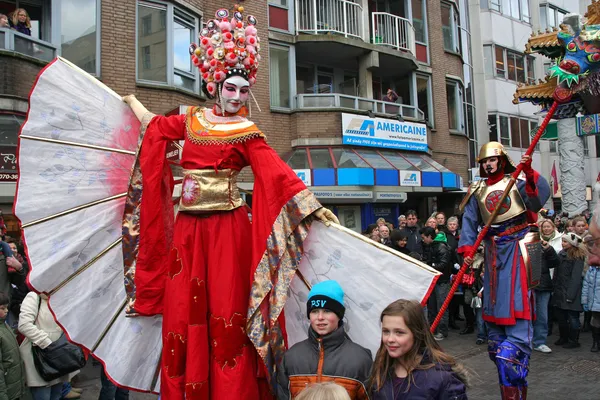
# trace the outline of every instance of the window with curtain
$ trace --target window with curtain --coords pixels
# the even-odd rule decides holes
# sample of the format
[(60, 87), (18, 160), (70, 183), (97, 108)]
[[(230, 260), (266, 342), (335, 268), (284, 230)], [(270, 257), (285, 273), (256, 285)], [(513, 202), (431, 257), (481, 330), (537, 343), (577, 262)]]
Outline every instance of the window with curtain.
[(453, 52), (460, 52), (460, 47), (458, 37), (458, 16), (454, 7), (454, 6), (448, 3), (442, 2), (441, 6), (442, 16), (441, 14), (444, 46), (445, 50)]
[(199, 30), (200, 18), (184, 9), (163, 1), (138, 1), (137, 64), (137, 81), (155, 83), (180, 88), (195, 93), (200, 92), (200, 82), (198, 69), (192, 64), (189, 49), (190, 43), (197, 41), (196, 34)]
[(426, 44), (425, 27), (425, 19), (424, 15), (426, 15), (424, 12), (425, 2), (422, 0), (412, 0), (412, 14), (413, 26), (415, 30), (415, 41)]
[(463, 109), (463, 98), (462, 87), (459, 82), (447, 80), (446, 83), (446, 89), (448, 113), (448, 117), (449, 129), (459, 132), (464, 132)]
[(431, 77), (427, 75), (417, 75), (417, 96), (418, 108), (424, 113), (425, 119), (428, 123), (433, 124), (434, 122), (432, 106)]
[(510, 136), (509, 121), (508, 117), (502, 115), (498, 117), (500, 129), (500, 140), (502, 145), (506, 146), (510, 146)]
[(493, 49), (491, 45), (484, 45), (483, 49), (484, 51), (484, 65), (485, 77), (488, 78), (494, 78)]
[(504, 48), (497, 46), (495, 46), (495, 56), (496, 72), (496, 76), (503, 77), (505, 77), (506, 71), (506, 67), (504, 57)]
[(568, 12), (555, 6), (551, 4), (541, 4), (540, 7), (540, 25), (544, 30), (548, 28), (558, 28), (561, 23)]
[(291, 107), (290, 100), (290, 72), (289, 49), (288, 47), (278, 46), (271, 45), (269, 49), (270, 77), (270, 101), (272, 107), (289, 108)]
[(61, 4), (61, 55), (88, 73), (98, 76), (100, 72), (97, 64), (98, 50), (99, 45), (98, 40), (98, 33), (99, 16), (97, 12), (98, 0), (63, 0)]

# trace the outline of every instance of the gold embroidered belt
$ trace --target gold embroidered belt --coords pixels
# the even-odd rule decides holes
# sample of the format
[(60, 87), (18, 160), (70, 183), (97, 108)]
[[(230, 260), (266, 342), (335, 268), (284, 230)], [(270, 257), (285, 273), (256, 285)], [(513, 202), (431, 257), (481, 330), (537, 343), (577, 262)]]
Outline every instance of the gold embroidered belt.
[(217, 170), (187, 170), (183, 169), (184, 174), (181, 197), (179, 207), (179, 212), (198, 213), (209, 213), (215, 211), (228, 211), (240, 207), (243, 203), (237, 185), (237, 178), (239, 171), (229, 169)]

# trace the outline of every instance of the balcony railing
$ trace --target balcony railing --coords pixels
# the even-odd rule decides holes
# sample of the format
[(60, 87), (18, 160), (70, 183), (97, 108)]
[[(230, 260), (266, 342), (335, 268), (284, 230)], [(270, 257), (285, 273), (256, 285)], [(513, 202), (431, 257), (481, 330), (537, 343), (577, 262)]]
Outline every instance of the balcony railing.
[(296, 0), (296, 26), (298, 32), (314, 34), (324, 34), (331, 33), (363, 39), (363, 9), (359, 4), (346, 0)]
[(57, 50), (56, 47), (49, 43), (20, 33), (13, 30), (0, 29), (0, 50), (5, 50), (12, 51), (45, 61), (49, 62), (55, 58), (57, 54)]
[(296, 96), (296, 109), (323, 109), (330, 108), (347, 109), (351, 111), (356, 110), (370, 111), (376, 113), (398, 116), (420, 120), (425, 120), (424, 113), (415, 106), (394, 103), (352, 96), (336, 93), (330, 93), (326, 94), (300, 94)]
[(409, 20), (392, 14), (381, 12), (373, 12), (371, 16), (372, 20), (371, 29), (372, 27), (371, 40), (373, 44), (393, 47), (398, 50), (406, 51), (416, 55), (415, 30), (412, 24)]

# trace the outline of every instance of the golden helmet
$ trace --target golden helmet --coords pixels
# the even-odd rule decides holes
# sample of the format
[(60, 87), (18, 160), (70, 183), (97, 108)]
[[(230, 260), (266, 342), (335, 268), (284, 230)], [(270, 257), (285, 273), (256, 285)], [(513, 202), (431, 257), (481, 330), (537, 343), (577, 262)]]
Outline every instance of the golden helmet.
[(486, 177), (487, 174), (480, 163), (485, 159), (491, 157), (503, 157), (507, 160), (504, 164), (504, 173), (511, 173), (515, 171), (516, 167), (501, 143), (493, 141), (491, 141), (482, 146), (479, 153), (477, 160), (480, 164), (480, 177)]

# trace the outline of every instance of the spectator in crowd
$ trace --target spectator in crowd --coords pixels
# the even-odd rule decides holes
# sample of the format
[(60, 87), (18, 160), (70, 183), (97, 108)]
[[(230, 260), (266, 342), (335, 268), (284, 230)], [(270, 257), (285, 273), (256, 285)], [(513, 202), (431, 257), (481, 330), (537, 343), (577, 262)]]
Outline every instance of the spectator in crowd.
[(417, 212), (413, 210), (409, 210), (406, 214), (406, 227), (403, 229), (406, 233), (408, 239), (407, 246), (409, 252), (414, 252), (422, 254), (422, 242), (421, 237), (419, 232)]
[(16, 259), (22, 264), (23, 268), (21, 274), (11, 275), (11, 284), (12, 288), (10, 297), (9, 312), (7, 319), (7, 322), (15, 331), (18, 325), (18, 320), (22, 301), (30, 290), (25, 279), (29, 270), (27, 261), (20, 253), (15, 239), (8, 238), (7, 243)]
[(2, 372), (0, 375), (0, 399), (11, 400), (28, 399), (30, 396), (26, 383), (25, 368), (19, 351), (19, 347), (14, 333), (5, 322), (8, 314), (9, 296), (0, 292), (0, 363)]
[(579, 342), (580, 326), (580, 312), (584, 310), (581, 303), (582, 281), (582, 276), (586, 254), (583, 247), (582, 238), (572, 232), (564, 235), (562, 241), (563, 249), (559, 254), (560, 263), (554, 274), (553, 304), (557, 307), (560, 338), (554, 344), (569, 348), (575, 348), (580, 346)]
[(565, 225), (566, 231), (567, 232), (574, 232), (574, 229), (573, 220), (569, 219), (569, 221), (568, 219)]
[(434, 217), (436, 220), (438, 226), (445, 226), (446, 224), (446, 217), (445, 213), (440, 211), (440, 212), (435, 213)]
[(436, 399), (445, 399), (466, 400), (467, 375), (466, 370), (449, 355), (444, 352), (431, 334), (421, 306), (417, 301), (397, 300), (386, 307), (381, 316), (382, 331), (380, 348), (377, 353), (369, 381), (369, 388), (372, 400)]
[(376, 220), (376, 223), (378, 227), (379, 227), (383, 225), (386, 225), (386, 222), (384, 218), (382, 217), (381, 217)]
[[(554, 249), (557, 254), (562, 250), (562, 238), (563, 234), (557, 229), (555, 224), (551, 220), (543, 220), (540, 225), (541, 239), (549, 243)], [(554, 307), (552, 301), (552, 292), (550, 292), (550, 300), (548, 304), (548, 336), (552, 335), (553, 327), (553, 323), (555, 319)], [(554, 273), (554, 269), (550, 269), (550, 278), (553, 279)]]
[(591, 352), (596, 352), (600, 351), (600, 252), (597, 248), (599, 247), (596, 240), (590, 235), (584, 239), (589, 254), (588, 259), (589, 267), (585, 275), (582, 288), (581, 302), (585, 312), (591, 312), (592, 316), (591, 321), (591, 327), (593, 342)]
[(106, 375), (104, 368), (102, 366), (101, 375), (101, 385), (102, 385), (100, 393), (98, 400), (129, 400), (129, 390), (118, 387), (111, 382)]
[(447, 225), (447, 233), (453, 236), (456, 240), (458, 242), (460, 235), (458, 218), (455, 216), (451, 216), (453, 217), (448, 218)]
[(407, 248), (406, 245), (408, 241), (408, 238), (403, 230), (397, 229), (393, 229), (390, 235), (391, 245), (393, 249), (407, 255), (410, 253)]
[(307, 307), (307, 312), (310, 323), (307, 339), (294, 345), (286, 352), (278, 369), (278, 400), (287, 400), (296, 397), (310, 383), (333, 381), (345, 387), (351, 399), (366, 399), (366, 390), (363, 384), (367, 379), (372, 365), (372, 357), (370, 351), (351, 341), (344, 331), (343, 319), (345, 311), (344, 298), (344, 292), (336, 281), (331, 280), (321, 282), (313, 286), (308, 296)]
[(483, 281), (484, 273), (483, 269), (484, 261), (483, 251), (484, 247), (480, 245), (474, 257), (471, 267), (475, 273), (475, 281), (473, 285), (473, 289), (476, 298), (472, 299), (472, 307), (475, 313), (477, 328), (477, 337), (476, 344), (479, 345), (487, 343), (487, 331), (483, 317), (483, 303), (484, 289)]
[(10, 24), (8, 18), (5, 14), (0, 13), (0, 28), (10, 28)]
[(591, 218), (591, 215), (589, 210), (587, 209), (583, 211), (581, 215), (582, 215), (586, 223), (586, 225), (588, 224)]
[(390, 239), (390, 231), (389, 227), (385, 224), (379, 226), (379, 230), (380, 242), (381, 243), (387, 246), (391, 246), (392, 243)]
[(572, 220), (573, 228), (573, 232), (577, 234), (581, 238), (585, 237), (585, 234), (587, 230), (587, 222), (584, 216), (577, 216)]
[(437, 221), (435, 217), (431, 217), (427, 219), (425, 226), (430, 227), (437, 231), (438, 227)]
[(394, 91), (390, 88), (388, 88), (388, 89), (385, 96), (383, 96), (382, 100), (388, 102), (390, 102), (395, 103), (399, 98), (399, 97), (395, 91)]
[(48, 306), (47, 296), (43, 294), (39, 295), (34, 292), (29, 292), (25, 298), (21, 306), (21, 311), (18, 328), (25, 338), (20, 347), (20, 353), (25, 365), (26, 379), (34, 400), (60, 400), (62, 393), (63, 382), (69, 382), (72, 376), (76, 375), (79, 371), (61, 377), (49, 382), (45, 381), (37, 371), (34, 362), (32, 350), (33, 345), (37, 346), (43, 349), (47, 347), (52, 343), (60, 338), (63, 333), (61, 329), (55, 321), (53, 316)]
[(558, 232), (561, 233), (564, 231), (564, 225), (560, 216), (560, 213), (555, 213), (555, 215), (552, 222), (553, 222)]
[(364, 235), (377, 242), (379, 242), (380, 241), (379, 228), (376, 224), (369, 224)]
[(404, 230), (394, 229), (390, 235), (391, 246), (395, 250), (407, 255), (410, 253), (406, 246), (408, 238)]
[(341, 386), (333, 382), (326, 382), (324, 383), (318, 383), (311, 386), (304, 390), (297, 396), (295, 400), (351, 400), (351, 399), (347, 391)]
[[(451, 250), (447, 243), (446, 236), (442, 233), (438, 233), (432, 228), (428, 226), (421, 229), (421, 235), (423, 244), (429, 248), (428, 257), (425, 261), (429, 265), (438, 271), (442, 273), (437, 282), (434, 290), (435, 296), (435, 306), (431, 304), (432, 310), (437, 315), (442, 305), (448, 294), (450, 277), (453, 267)], [(437, 340), (442, 340), (448, 336), (448, 310), (446, 310), (438, 326), (438, 331), (434, 337)]]
[[(550, 353), (552, 350), (546, 344), (546, 339), (548, 335), (549, 307), (549, 303), (553, 288), (552, 279), (550, 270), (558, 267), (560, 261), (555, 250), (549, 242), (542, 239), (541, 245), (542, 251), (541, 275), (539, 284), (534, 289), (536, 313), (536, 318), (533, 324), (533, 338), (532, 342), (534, 350), (544, 353)], [(551, 220), (545, 220), (544, 223), (552, 224)]]
[(12, 17), (11, 26), (14, 30), (26, 35), (31, 36), (31, 25), (30, 18), (26, 10), (22, 8), (17, 8), (13, 13)]
[(404, 229), (406, 226), (406, 216), (404, 215), (400, 215), (398, 218), (398, 229)]

